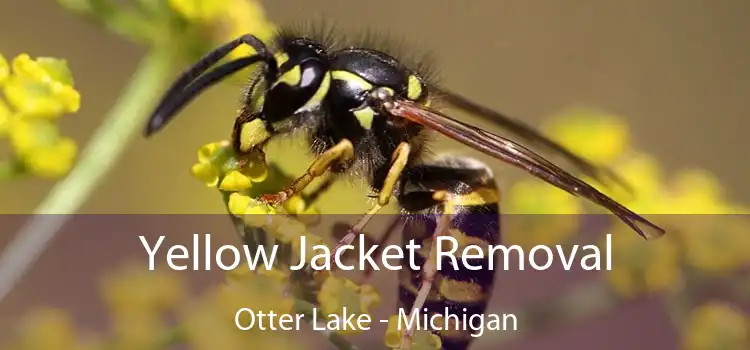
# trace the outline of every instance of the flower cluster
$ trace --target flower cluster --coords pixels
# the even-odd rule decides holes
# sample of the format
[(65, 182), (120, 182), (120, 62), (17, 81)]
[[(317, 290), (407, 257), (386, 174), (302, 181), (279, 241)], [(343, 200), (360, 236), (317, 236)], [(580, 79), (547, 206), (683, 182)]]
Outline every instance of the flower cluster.
[[(748, 209), (727, 200), (718, 181), (713, 175), (698, 169), (683, 170), (672, 176), (665, 174), (653, 156), (639, 151), (631, 145), (626, 123), (619, 117), (598, 111), (574, 110), (552, 119), (545, 127), (547, 132), (568, 148), (594, 162), (613, 165), (613, 170), (632, 185), (633, 194), (619, 188), (596, 185), (600, 190), (640, 214), (644, 214), (652, 221), (667, 229), (667, 235), (655, 240), (645, 241), (617, 220), (606, 232), (611, 233), (613, 269), (606, 273), (605, 279), (616, 293), (625, 298), (631, 298), (642, 294), (668, 292), (667, 297), (688, 293), (697, 286), (690, 284), (701, 283), (700, 274), (727, 275), (739, 272), (750, 263), (750, 220), (740, 214), (747, 213)], [(747, 316), (723, 304), (711, 303), (694, 309), (685, 332), (685, 341), (689, 349), (725, 348), (730, 349), (746, 348), (748, 339)], [(533, 191), (531, 182), (522, 182), (516, 185), (510, 195), (523, 196), (527, 199), (510, 198), (515, 207), (535, 212), (549, 212), (547, 205), (554, 197), (542, 193), (540, 189)], [(559, 208), (575, 211), (573, 204), (554, 204)], [(536, 244), (547, 243), (536, 234), (526, 240), (535, 240)], [(556, 233), (555, 238), (559, 241), (568, 237)], [(589, 147), (593, 141), (598, 147)], [(693, 305), (679, 305), (689, 308)]]
[[(218, 188), (224, 196), (227, 209), (230, 214), (239, 219), (249, 228), (262, 229), (277, 245), (290, 247), (296, 257), (302, 256), (301, 237), (304, 236), (307, 242), (305, 249), (312, 249), (313, 246), (326, 245), (324, 238), (311, 232), (306, 224), (313, 221), (308, 216), (317, 216), (317, 212), (299, 195), (292, 196), (279, 207), (275, 207), (256, 199), (261, 194), (265, 194), (265, 189), (284, 187), (286, 183), (270, 186), (266, 183), (286, 176), (269, 176), (269, 167), (260, 151), (238, 157), (233, 152), (229, 142), (216, 142), (203, 145), (198, 152), (198, 162), (191, 167), (191, 173), (208, 187)], [(380, 298), (374, 287), (367, 285), (359, 285), (330, 271), (316, 272), (311, 279), (314, 285), (306, 285), (306, 290), (297, 292), (300, 296), (316, 290), (313, 304), (320, 309), (323, 315), (340, 314), (345, 307), (349, 313), (360, 314), (367, 314), (380, 303)], [(303, 255), (309, 259), (314, 257), (317, 252), (308, 251)], [(239, 233), (244, 237), (249, 234), (246, 230)], [(284, 274), (286, 283), (290, 282), (288, 274)], [(289, 285), (290, 289), (297, 284), (293, 280)], [(243, 273), (254, 275), (255, 273), (246, 271)], [(348, 329), (339, 333), (351, 333)]]
[[(77, 328), (71, 316), (64, 311), (53, 309), (40, 309), (27, 316), (14, 341), (6, 345), (11, 349), (80, 350), (115, 349), (167, 349), (175, 345), (186, 344), (192, 349), (203, 350), (220, 348), (229, 350), (283, 348), (305, 349), (304, 344), (278, 332), (253, 329), (240, 330), (227, 320), (234, 320), (237, 309), (246, 308), (267, 313), (288, 314), (293, 312), (294, 299), (284, 293), (289, 275), (277, 270), (266, 270), (250, 273), (245, 270), (229, 272), (226, 282), (197, 296), (190, 296), (187, 283), (172, 271), (150, 271), (144, 266), (137, 264), (125, 264), (106, 276), (101, 286), (102, 295), (108, 309), (110, 318), (110, 329), (93, 337), (88, 333)], [(248, 323), (242, 317), (239, 322)]]
[(0, 159), (0, 178), (10, 178), (26, 174), (44, 178), (57, 178), (66, 175), (76, 160), (77, 146), (73, 139), (60, 134), (57, 122), (62, 115), (78, 112), (80, 105), (81, 95), (75, 90), (72, 76), (64, 60), (47, 57), (40, 57), (35, 59), (24, 53), (17, 55), (10, 63), (0, 53), (0, 85), (4, 98), (0, 98), (0, 137), (7, 139), (13, 152), (10, 159)]
[[(633, 193), (629, 193), (616, 186), (603, 186), (592, 180), (588, 181), (627, 207), (668, 229), (668, 235), (658, 240), (645, 241), (617, 220), (608, 231), (613, 237), (613, 259), (617, 264), (607, 277), (617, 291), (623, 295), (632, 296), (640, 293), (665, 291), (679, 286), (684, 265), (708, 272), (732, 272), (750, 263), (750, 237), (746, 234), (750, 221), (740, 215), (726, 215), (743, 213), (743, 208), (725, 199), (717, 180), (709, 173), (699, 170), (684, 170), (668, 178), (653, 157), (634, 148), (631, 144), (626, 121), (617, 116), (599, 111), (576, 109), (561, 114), (551, 119), (544, 127), (547, 133), (574, 152), (596, 163), (612, 165), (613, 170), (632, 186)], [(538, 214), (574, 214), (583, 212), (582, 202), (555, 188), (535, 180), (525, 180), (517, 183), (510, 189), (508, 210), (513, 213)], [(533, 227), (533, 222), (521, 221), (524, 225), (519, 228), (511, 226), (506, 236), (510, 243), (524, 245), (547, 244), (563, 242), (579, 231), (575, 220), (566, 215), (560, 215), (568, 220), (562, 218), (539, 220), (547, 228)], [(602, 208), (591, 208), (600, 212)], [(591, 147), (593, 141), (598, 147)]]
[(693, 310), (689, 318), (685, 334), (685, 349), (690, 350), (731, 349), (745, 349), (750, 348), (750, 318), (742, 313), (739, 309), (723, 302), (713, 301), (700, 306)]
[[(417, 330), (412, 335), (412, 342), (411, 349), (418, 350), (437, 350), (442, 348), (442, 341), (437, 335), (425, 330)], [(385, 338), (385, 343), (388, 348), (395, 349), (400, 349), (402, 338), (404, 334), (403, 325), (399, 326), (398, 316), (394, 315), (389, 318)]]

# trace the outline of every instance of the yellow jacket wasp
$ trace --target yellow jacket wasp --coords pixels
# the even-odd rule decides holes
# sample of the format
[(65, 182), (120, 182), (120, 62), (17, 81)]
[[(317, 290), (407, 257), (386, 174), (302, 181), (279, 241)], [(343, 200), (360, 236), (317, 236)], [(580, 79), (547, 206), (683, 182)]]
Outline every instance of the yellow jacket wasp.
[[(394, 58), (383, 50), (366, 45), (337, 47), (323, 37), (284, 30), (277, 35), (274, 47), (268, 47), (249, 33), (223, 45), (204, 56), (175, 81), (153, 113), (145, 129), (145, 135), (149, 136), (163, 128), (185, 105), (207, 88), (231, 74), (256, 63), (262, 63), (261, 69), (245, 93), (243, 105), (235, 122), (232, 135), (233, 148), (240, 155), (259, 150), (274, 137), (300, 131), (307, 135), (311, 151), (316, 157), (307, 172), (279, 193), (263, 196), (268, 203), (277, 204), (302, 191), (316, 178), (329, 172), (366, 178), (378, 201), (338, 244), (350, 244), (372, 216), (395, 196), (404, 214), (416, 214), (433, 232), (416, 237), (414, 231), (406, 230), (404, 239), (427, 239), (442, 235), (462, 235), (491, 244), (499, 242), (499, 194), (491, 171), (482, 163), (473, 159), (448, 155), (426, 157), (425, 146), (429, 132), (434, 131), (524, 170), (545, 181), (574, 195), (585, 198), (607, 209), (645, 238), (659, 237), (663, 230), (536, 153), (515, 142), (454, 119), (430, 106), (436, 102), (442, 102), (493, 121), (522, 138), (564, 156), (588, 176), (600, 180), (607, 176), (618, 180), (610, 171), (593, 165), (521, 123), (428, 82), (427, 74)], [(494, 277), (485, 269), (477, 271), (435, 271), (434, 248), (417, 257), (422, 271), (403, 271), (399, 295), (402, 307), (440, 313), (447, 308), (457, 313), (481, 314), (485, 312)], [(472, 339), (466, 332), (440, 332), (444, 349), (466, 349)], [(231, 51), (243, 44), (254, 48), (255, 54), (224, 63), (208, 71)], [(409, 348), (411, 334), (406, 332), (402, 348)], [(466, 217), (481, 214), (481, 220)], [(429, 293), (436, 282), (437, 293)]]

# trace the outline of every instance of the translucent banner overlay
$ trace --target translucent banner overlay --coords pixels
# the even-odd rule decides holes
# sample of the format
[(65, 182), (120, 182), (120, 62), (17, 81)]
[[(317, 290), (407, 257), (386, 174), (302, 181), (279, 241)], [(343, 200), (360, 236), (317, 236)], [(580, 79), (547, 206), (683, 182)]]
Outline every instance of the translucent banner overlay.
[[(394, 320), (408, 321), (410, 309), (397, 308), (415, 302), (426, 274), (411, 269), (421, 267), (432, 248), (438, 244), (433, 291), (426, 299), (426, 324), (439, 319), (458, 320), (459, 325), (441, 333), (444, 348), (471, 343), (472, 349), (569, 349), (675, 349), (687, 344), (746, 344), (750, 301), (750, 215), (651, 215), (646, 218), (668, 231), (663, 237), (647, 241), (611, 215), (501, 215), (498, 230), (493, 229), (498, 218), (487, 213), (455, 218), (441, 237), (432, 237), (443, 216), (409, 217), (382, 214), (374, 216), (339, 255), (332, 250), (361, 217), (354, 215), (251, 216), (233, 219), (227, 215), (72, 215), (38, 260), (0, 303), (1, 342), (44, 342), (67, 333), (84, 340), (91, 331), (108, 341), (142, 348), (184, 343), (195, 349), (271, 348), (310, 349), (348, 348), (377, 349), (400, 342), (403, 330), (394, 328)], [(14, 238), (14, 233), (31, 220), (54, 220), (55, 216), (0, 215), (0, 244), (5, 249)], [(430, 332), (416, 332), (414, 343), (433, 344)]]

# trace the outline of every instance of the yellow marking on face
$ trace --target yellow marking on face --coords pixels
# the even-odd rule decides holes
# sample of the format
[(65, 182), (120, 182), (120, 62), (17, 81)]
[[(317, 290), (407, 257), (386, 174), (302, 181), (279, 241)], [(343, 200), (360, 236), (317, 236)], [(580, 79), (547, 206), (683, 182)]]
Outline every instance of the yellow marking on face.
[(300, 84), (301, 78), (301, 69), (299, 65), (296, 65), (291, 69), (285, 72), (280, 76), (274, 84), (275, 85), (282, 83), (291, 86), (296, 86)]
[(371, 129), (375, 114), (377, 114), (369, 107), (365, 107), (367, 108), (360, 109), (353, 112), (359, 123), (364, 129), (369, 130)]
[(330, 83), (331, 79), (330, 74), (325, 74), (323, 80), (313, 96), (309, 99), (301, 109), (302, 110), (312, 107), (316, 105), (320, 104), (327, 94), (330, 88)]
[(466, 194), (460, 195), (450, 195), (450, 202), (456, 205), (467, 206), (471, 206), (489, 204), (498, 203), (500, 198), (499, 193), (496, 189), (490, 188), (481, 188), (475, 191)]
[(279, 52), (275, 54), (274, 53), (274, 58), (275, 58), (277, 62), (277, 66), (281, 66), (282, 65), (289, 60), (289, 57), (287, 53), (283, 52)]
[(422, 85), (419, 79), (415, 75), (410, 75), (408, 79), (407, 90), (407, 97), (411, 100), (416, 100), (421, 96), (423, 92)]
[(270, 133), (266, 129), (262, 119), (255, 119), (241, 126), (239, 138), (241, 151), (248, 151), (270, 138)]
[(353, 73), (347, 71), (337, 70), (331, 72), (333, 80), (340, 80), (359, 85), (360, 89), (365, 90), (369, 90), (373, 89), (373, 85), (371, 84), (361, 77)]

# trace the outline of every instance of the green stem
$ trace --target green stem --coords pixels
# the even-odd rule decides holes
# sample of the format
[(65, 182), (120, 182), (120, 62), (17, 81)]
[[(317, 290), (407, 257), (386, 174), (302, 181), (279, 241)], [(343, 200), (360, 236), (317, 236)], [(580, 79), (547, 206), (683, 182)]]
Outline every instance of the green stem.
[(36, 209), (31, 220), (23, 226), (16, 236), (15, 240), (8, 245), (0, 258), (0, 300), (5, 297), (18, 281), (34, 263), (70, 216), (76, 212), (112, 169), (130, 141), (140, 130), (160, 91), (171, 73), (171, 56), (166, 52), (150, 52), (141, 62), (129, 84), (91, 139), (74, 168), (65, 179), (57, 183), (40, 205)]

